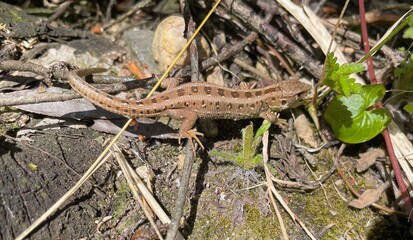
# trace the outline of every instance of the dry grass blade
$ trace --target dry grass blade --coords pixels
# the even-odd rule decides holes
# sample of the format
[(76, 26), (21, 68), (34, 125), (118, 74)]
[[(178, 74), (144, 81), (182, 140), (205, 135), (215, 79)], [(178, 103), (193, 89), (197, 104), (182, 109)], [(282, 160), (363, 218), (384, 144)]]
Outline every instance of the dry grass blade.
[(142, 201), (141, 197), (138, 192), (137, 185), (138, 183), (133, 180), (132, 174), (133, 170), (127, 162), (125, 158), (122, 154), (120, 149), (119, 149), (116, 144), (114, 147), (115, 151), (111, 151), (113, 155), (117, 161), (121, 169), (124, 174), (127, 181), (128, 185), (132, 192), (134, 197), (138, 202), (142, 209), (145, 215), (151, 224), (159, 238), (159, 239), (163, 239), (162, 235), (159, 230), (154, 220), (150, 211), (146, 207), (147, 205)]
[(410, 184), (413, 183), (413, 173), (412, 169), (413, 165), (413, 146), (406, 136), (392, 120), (388, 127), (393, 145), (394, 146), (395, 154), (404, 172), (407, 179)]
[(372, 56), (389, 40), (398, 32), (397, 29), (399, 29), (406, 25), (407, 23), (406, 19), (413, 13), (413, 9), (410, 9), (409, 11), (405, 13), (402, 17), (391, 26), (370, 51), (369, 53), (364, 56), (357, 62), (364, 62), (368, 57)]

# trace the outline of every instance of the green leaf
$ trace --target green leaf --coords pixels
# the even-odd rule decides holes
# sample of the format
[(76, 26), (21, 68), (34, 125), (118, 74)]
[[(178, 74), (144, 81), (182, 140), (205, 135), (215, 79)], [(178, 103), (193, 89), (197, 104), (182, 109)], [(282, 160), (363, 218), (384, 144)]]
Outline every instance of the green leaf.
[(360, 64), (351, 63), (349, 64), (344, 64), (341, 66), (339, 68), (333, 75), (333, 77), (337, 79), (340, 89), (336, 89), (341, 91), (342, 92), (338, 91), (338, 92), (343, 95), (348, 96), (352, 93), (355, 93), (359, 92), (362, 85), (358, 83), (356, 83), (354, 78), (350, 78), (350, 74), (356, 73), (360, 72), (364, 70), (364, 67)]
[(404, 32), (402, 37), (406, 39), (408, 38), (413, 39), (413, 27), (408, 27), (410, 28), (407, 28)]
[(247, 161), (251, 160), (255, 152), (255, 148), (253, 145), (253, 126), (254, 125), (250, 124), (242, 130), (243, 145), (243, 149), (242, 156), (239, 157), (243, 158), (246, 162)]
[(406, 104), (403, 109), (408, 112), (411, 113), (413, 113), (413, 104)]
[(262, 163), (262, 156), (261, 154), (257, 154), (252, 160), (252, 163), (250, 168), (254, 168), (255, 167), (261, 163)]
[(348, 96), (352, 93), (356, 93), (360, 92), (361, 84), (356, 83), (354, 78), (350, 78), (350, 74), (357, 73), (363, 71), (364, 67), (360, 64), (351, 63), (347, 64), (343, 64), (341, 67), (337, 62), (336, 64), (337, 60), (334, 56), (333, 53), (329, 53), (327, 56), (325, 77), (323, 83), (324, 85), (328, 86), (332, 89), (338, 93), (342, 95)]
[(271, 122), (267, 121), (264, 121), (263, 123), (257, 131), (255, 135), (255, 137), (261, 137), (271, 126)]
[(271, 122), (265, 120), (258, 130), (257, 131), (254, 137), (255, 148), (260, 143), (261, 139), (261, 138), (266, 131), (268, 131), (268, 130), (271, 126)]
[(360, 143), (369, 140), (378, 134), (390, 123), (391, 117), (390, 113), (385, 109), (374, 109), (374, 105), (382, 99), (386, 91), (382, 85), (368, 85), (364, 86), (356, 82), (350, 75), (365, 70), (361, 64), (352, 63), (340, 65), (336, 63), (336, 60), (331, 53), (327, 55), (325, 80), (322, 82), (337, 92), (337, 96), (332, 100), (326, 110), (324, 117), (331, 126), (337, 138), (344, 142), (351, 143)]
[(372, 106), (379, 102), (384, 96), (386, 92), (386, 90), (383, 85), (379, 84), (375, 85), (363, 85), (361, 89), (363, 90), (360, 93), (365, 102), (365, 108), (371, 107)]
[(348, 96), (353, 92), (359, 92), (360, 87), (361, 89), (361, 84), (356, 83), (355, 80), (355, 79), (344, 76), (337, 76), (337, 87), (339, 88), (334, 89), (337, 93), (344, 94), (342, 95)]
[(209, 151), (209, 153), (210, 155), (220, 157), (231, 160), (232, 161), (237, 162), (237, 157), (227, 153), (215, 150), (213, 150)]
[(331, 79), (332, 73), (338, 70), (339, 66), (336, 62), (337, 62), (337, 58), (334, 57), (334, 53), (331, 52), (327, 54), (326, 59), (325, 75), (324, 77), (323, 84), (333, 89), (334, 89), (337, 83)]
[(242, 130), (242, 151), (239, 151), (237, 156), (232, 155), (227, 153), (214, 150), (212, 150), (209, 152), (212, 156), (216, 156), (225, 158), (235, 162), (240, 166), (245, 169), (250, 169), (255, 167), (262, 162), (262, 156), (259, 154), (255, 155), (262, 136), (264, 132), (268, 130), (272, 123), (267, 122), (262, 125), (254, 136), (253, 125), (251, 124), (246, 127)]
[(384, 130), (391, 121), (391, 116), (387, 109), (380, 108), (367, 111), (368, 108), (377, 101), (378, 97), (373, 96), (375, 92), (381, 95), (380, 84), (367, 88), (368, 92), (364, 95), (355, 94), (348, 96), (339, 95), (331, 101), (324, 115), (325, 119), (331, 126), (333, 131), (339, 140), (348, 143), (361, 143), (370, 140)]

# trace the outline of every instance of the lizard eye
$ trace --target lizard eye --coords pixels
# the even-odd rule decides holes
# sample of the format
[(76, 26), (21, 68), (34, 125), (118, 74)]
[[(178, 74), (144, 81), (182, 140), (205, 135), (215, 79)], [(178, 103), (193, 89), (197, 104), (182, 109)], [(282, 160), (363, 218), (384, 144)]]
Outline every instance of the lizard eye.
[(283, 105), (286, 105), (287, 103), (287, 99), (286, 101), (285, 99), (281, 101), (282, 106)]

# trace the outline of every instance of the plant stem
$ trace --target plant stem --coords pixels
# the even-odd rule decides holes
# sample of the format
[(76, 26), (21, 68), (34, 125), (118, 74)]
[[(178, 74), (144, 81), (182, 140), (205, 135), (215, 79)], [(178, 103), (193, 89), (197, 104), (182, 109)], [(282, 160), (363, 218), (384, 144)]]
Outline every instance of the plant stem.
[[(405, 210), (411, 221), (413, 218), (410, 213), (412, 209), (412, 203), (406, 186), (403, 180), (401, 169), (394, 151), (393, 145), (392, 145), (389, 132), (387, 128), (382, 132), (383, 137), (385, 141), (387, 150), (394, 173), (395, 178), (405, 204), (406, 209)], [(367, 28), (365, 17), (365, 11), (364, 0), (359, 0), (359, 8), (361, 29), (362, 35), (362, 39), (364, 50), (366, 54), (370, 51)], [(377, 82), (374, 72), (374, 68), (372, 58), (368, 56), (367, 63), (368, 71), (371, 83), (376, 84)], [(382, 108), (382, 103), (380, 102), (376, 104), (376, 108)]]

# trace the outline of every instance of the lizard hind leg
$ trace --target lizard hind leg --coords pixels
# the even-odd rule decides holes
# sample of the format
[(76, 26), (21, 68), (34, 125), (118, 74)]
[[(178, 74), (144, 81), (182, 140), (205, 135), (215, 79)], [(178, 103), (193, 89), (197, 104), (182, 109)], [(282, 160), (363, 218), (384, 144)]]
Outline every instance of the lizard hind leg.
[(203, 145), (199, 139), (198, 136), (204, 137), (203, 136), (205, 135), (199, 132), (195, 129), (191, 129), (182, 134), (184, 135), (182, 136), (181, 137), (181, 132), (179, 135), (179, 144), (182, 137), (187, 139), (188, 139), (190, 143), (194, 153), (195, 153), (195, 146), (193, 142), (194, 139), (199, 145), (202, 149), (203, 150), (205, 149)]
[(179, 132), (179, 137), (178, 142), (181, 143), (181, 138), (187, 138), (190, 142), (192, 148), (195, 153), (195, 147), (192, 140), (194, 139), (199, 145), (203, 150), (205, 148), (199, 139), (198, 136), (203, 136), (203, 134), (199, 132), (196, 131), (193, 127), (198, 117), (195, 111), (188, 109), (170, 109), (165, 111), (166, 115), (170, 117), (175, 119), (182, 120), (182, 124), (180, 129)]

